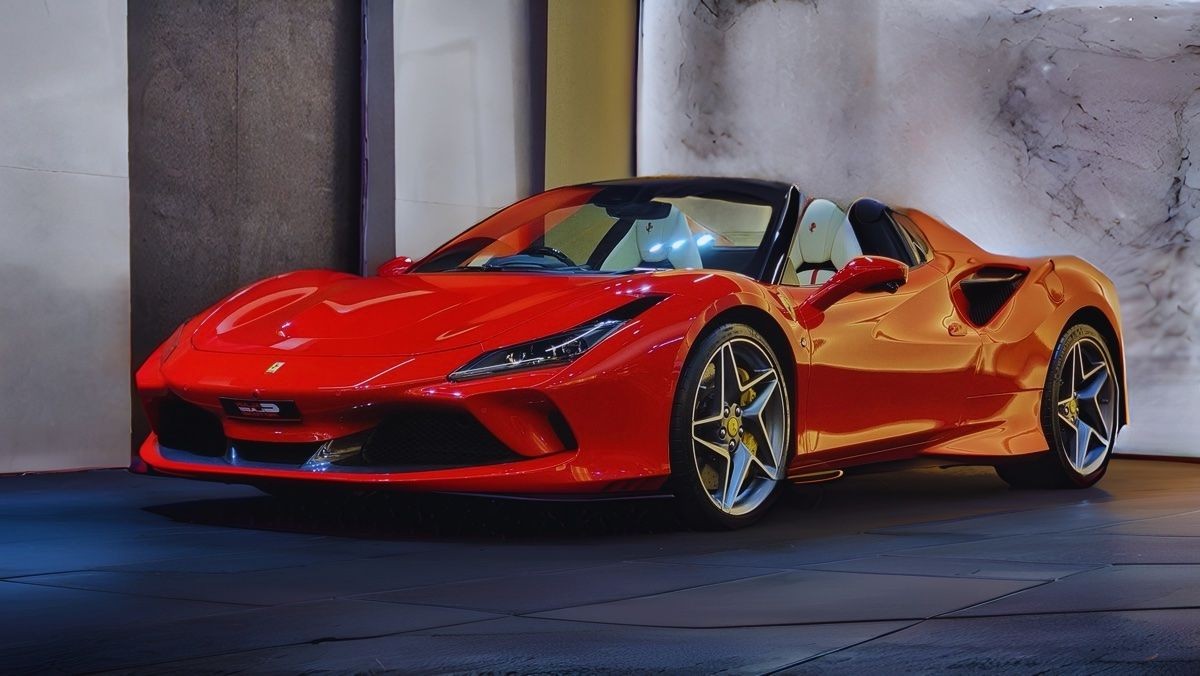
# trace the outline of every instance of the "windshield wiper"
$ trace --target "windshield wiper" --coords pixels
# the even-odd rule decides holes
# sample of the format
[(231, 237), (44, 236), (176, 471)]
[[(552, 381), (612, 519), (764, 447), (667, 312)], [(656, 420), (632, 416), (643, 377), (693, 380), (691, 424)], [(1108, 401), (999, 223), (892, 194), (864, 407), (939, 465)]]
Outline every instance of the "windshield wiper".
[(497, 272), (504, 271), (527, 272), (547, 272), (571, 274), (596, 274), (613, 276), (664, 271), (664, 268), (640, 267), (618, 270), (596, 270), (586, 265), (573, 266), (557, 265), (541, 265), (534, 263), (523, 262), (519, 263), (496, 264), (488, 263), (480, 265), (462, 266), (446, 269), (445, 272)]
[(481, 265), (460, 266), (446, 270), (453, 272), (480, 272), (513, 271), (559, 272), (568, 273), (591, 272), (590, 268), (583, 266), (572, 266), (534, 263), (526, 261), (521, 262), (499, 263), (485, 263)]

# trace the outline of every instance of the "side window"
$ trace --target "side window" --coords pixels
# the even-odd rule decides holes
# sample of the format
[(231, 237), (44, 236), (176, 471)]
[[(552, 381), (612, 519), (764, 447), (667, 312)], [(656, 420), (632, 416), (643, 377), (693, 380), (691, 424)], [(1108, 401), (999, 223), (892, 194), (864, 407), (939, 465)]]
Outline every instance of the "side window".
[(893, 219), (913, 254), (913, 268), (929, 261), (931, 257), (930, 249), (919, 229), (913, 221), (904, 214), (894, 211), (890, 211)]
[(780, 279), (780, 284), (786, 286), (802, 286), (797, 270), (802, 264), (802, 260), (797, 240), (798, 234), (797, 224), (793, 222), (792, 229), (792, 235), (789, 239), (789, 246), (787, 252), (787, 256)]

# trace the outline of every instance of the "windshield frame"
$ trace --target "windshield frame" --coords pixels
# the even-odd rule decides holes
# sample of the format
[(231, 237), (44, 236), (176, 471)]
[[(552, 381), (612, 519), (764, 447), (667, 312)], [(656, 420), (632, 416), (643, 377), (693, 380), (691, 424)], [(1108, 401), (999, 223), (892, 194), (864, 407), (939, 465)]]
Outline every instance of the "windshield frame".
[[(454, 270), (454, 266), (433, 270), (422, 269), (479, 236), (477, 231), (491, 223), (556, 195), (560, 197), (559, 203), (580, 199), (587, 202), (603, 198), (634, 201), (644, 201), (654, 197), (684, 197), (689, 196), (766, 205), (771, 213), (758, 246), (746, 267), (741, 273), (765, 283), (771, 283), (778, 278), (789, 238), (781, 235), (786, 223), (795, 221), (796, 205), (802, 201), (799, 191), (790, 184), (752, 179), (704, 177), (672, 177), (668, 178), (638, 178), (596, 182), (552, 189), (516, 202), (485, 218), (440, 246), (412, 266), (411, 274), (432, 274)], [(571, 271), (571, 275), (610, 275), (615, 273), (603, 271)], [(528, 269), (519, 272), (561, 274), (550, 267), (544, 270)], [(481, 274), (496, 274), (497, 270), (475, 269), (463, 270), (459, 271)], [(702, 271), (739, 273), (727, 270), (702, 268)]]

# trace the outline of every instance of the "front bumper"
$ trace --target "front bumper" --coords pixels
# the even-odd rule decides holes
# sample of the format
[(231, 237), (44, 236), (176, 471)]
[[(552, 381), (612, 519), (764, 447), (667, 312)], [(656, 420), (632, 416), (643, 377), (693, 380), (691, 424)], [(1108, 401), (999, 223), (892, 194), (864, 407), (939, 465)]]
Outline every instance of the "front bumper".
[[(646, 330), (629, 342), (605, 341), (578, 361), (558, 369), (523, 372), (466, 382), (448, 382), (443, 374), (467, 361), (469, 351), (451, 351), (397, 367), (396, 359), (295, 358), (275, 373), (263, 373), (274, 357), (187, 351), (160, 364), (161, 356), (153, 355), (138, 373), (138, 389), (156, 430), (139, 448), (130, 470), (237, 483), (330, 482), (404, 490), (522, 495), (604, 495), (654, 492), (663, 484), (670, 470), (667, 446), (679, 340)], [(238, 439), (268, 444), (317, 444), (367, 433), (392, 415), (417, 408), (468, 413), (513, 452), (506, 462), (433, 468), (347, 467), (306, 467), (304, 462), (272, 463), (249, 462), (218, 453), (202, 458), (159, 443), (158, 408), (172, 397), (204, 410), (220, 421), (220, 436), (236, 447)], [(229, 397), (295, 401), (304, 416), (300, 422), (242, 420), (227, 416), (219, 400)]]
[(514, 494), (540, 493), (553, 494), (628, 492), (653, 491), (662, 481), (612, 481), (601, 479), (579, 481), (582, 475), (576, 468), (577, 453), (568, 453), (501, 464), (424, 471), (380, 472), (359, 469), (322, 471), (268, 466), (264, 463), (238, 465), (230, 464), (223, 459), (183, 459), (178, 452), (160, 445), (156, 435), (152, 434), (143, 442), (138, 455), (145, 465), (133, 471), (237, 483), (265, 483), (292, 481), (321, 483), (328, 482), (378, 488), (391, 488), (414, 491)]

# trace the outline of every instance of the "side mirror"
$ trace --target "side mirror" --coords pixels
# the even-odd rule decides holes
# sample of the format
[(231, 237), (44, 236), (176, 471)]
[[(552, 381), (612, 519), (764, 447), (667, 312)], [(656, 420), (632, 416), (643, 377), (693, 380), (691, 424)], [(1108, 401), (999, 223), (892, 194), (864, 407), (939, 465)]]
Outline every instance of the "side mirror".
[(380, 265), (377, 269), (377, 275), (381, 277), (390, 277), (402, 275), (406, 273), (413, 267), (415, 263), (411, 258), (404, 256), (399, 256), (388, 261)]
[(896, 259), (878, 256), (860, 256), (852, 259), (806, 300), (804, 305), (818, 312), (823, 312), (837, 302), (853, 293), (875, 289), (883, 289), (893, 292), (907, 281), (909, 267)]

